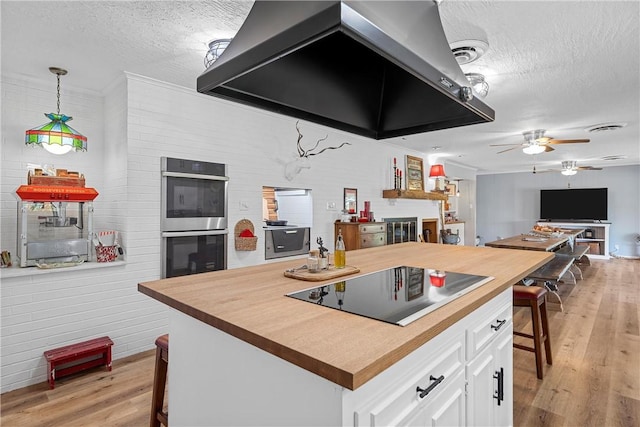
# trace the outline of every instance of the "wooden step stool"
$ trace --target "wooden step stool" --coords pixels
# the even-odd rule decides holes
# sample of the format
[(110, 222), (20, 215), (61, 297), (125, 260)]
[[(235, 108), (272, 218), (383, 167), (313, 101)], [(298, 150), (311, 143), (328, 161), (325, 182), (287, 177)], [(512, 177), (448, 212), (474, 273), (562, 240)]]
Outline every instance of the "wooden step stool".
[[(81, 371), (96, 366), (105, 365), (110, 372), (112, 368), (112, 357), (111, 348), (114, 342), (107, 336), (102, 337), (50, 350), (43, 352), (48, 364), (48, 380), (50, 389), (54, 389), (55, 385), (55, 379)], [(74, 365), (62, 368), (57, 367), (61, 365), (79, 361), (101, 354), (101, 358), (96, 358)]]

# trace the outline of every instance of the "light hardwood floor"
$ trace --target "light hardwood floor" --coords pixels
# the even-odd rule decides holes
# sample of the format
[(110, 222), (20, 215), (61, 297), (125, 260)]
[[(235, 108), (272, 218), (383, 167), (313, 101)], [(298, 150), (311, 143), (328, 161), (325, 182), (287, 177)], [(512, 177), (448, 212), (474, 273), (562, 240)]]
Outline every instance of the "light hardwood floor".
[[(564, 312), (549, 311), (554, 366), (545, 365), (544, 380), (537, 380), (533, 353), (514, 349), (514, 425), (519, 426), (636, 426), (640, 426), (640, 261), (613, 259), (609, 261), (592, 261), (592, 266), (584, 268), (584, 279), (576, 285), (560, 285), (560, 292), (564, 302)], [(56, 381), (56, 388), (51, 391), (45, 382), (1, 395), (1, 414), (0, 423), (3, 427), (26, 426), (148, 426), (153, 372), (154, 352), (150, 351), (115, 361), (111, 372), (98, 368)], [(530, 317), (527, 309), (517, 308), (514, 314), (514, 329), (530, 328)]]

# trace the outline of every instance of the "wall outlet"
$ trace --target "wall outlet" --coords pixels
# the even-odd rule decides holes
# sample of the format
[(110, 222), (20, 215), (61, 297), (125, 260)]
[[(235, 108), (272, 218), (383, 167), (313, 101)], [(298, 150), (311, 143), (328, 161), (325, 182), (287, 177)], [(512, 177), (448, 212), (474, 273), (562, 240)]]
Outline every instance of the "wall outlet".
[(617, 252), (619, 249), (619, 244), (615, 244), (614, 247)]
[(336, 203), (334, 202), (327, 202), (327, 210), (336, 210)]

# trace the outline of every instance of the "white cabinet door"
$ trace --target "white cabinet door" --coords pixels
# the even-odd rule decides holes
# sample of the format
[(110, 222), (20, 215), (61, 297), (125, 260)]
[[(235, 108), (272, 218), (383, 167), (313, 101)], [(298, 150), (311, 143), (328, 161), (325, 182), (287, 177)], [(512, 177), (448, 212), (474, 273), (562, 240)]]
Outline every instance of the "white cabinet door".
[(494, 426), (509, 426), (513, 425), (513, 339), (512, 326), (501, 333), (496, 339), (495, 352), (495, 361), (497, 369), (502, 369), (503, 378), (502, 379), (502, 389), (503, 399), (496, 408)]
[(490, 345), (475, 356), (466, 366), (468, 386), (467, 405), (467, 420), (469, 426), (507, 426), (512, 424), (512, 328), (508, 327), (501, 331), (495, 338)]
[(492, 347), (487, 347), (472, 360), (467, 366), (468, 395), (467, 396), (467, 418), (469, 425), (480, 426), (489, 426), (493, 425), (494, 413), (494, 391), (496, 390), (494, 377), (494, 370), (495, 360)]
[(449, 385), (441, 390), (438, 394), (434, 396), (425, 404), (418, 407), (401, 422), (397, 425), (411, 427), (416, 427), (461, 426), (465, 426), (465, 383), (464, 372), (460, 371)]

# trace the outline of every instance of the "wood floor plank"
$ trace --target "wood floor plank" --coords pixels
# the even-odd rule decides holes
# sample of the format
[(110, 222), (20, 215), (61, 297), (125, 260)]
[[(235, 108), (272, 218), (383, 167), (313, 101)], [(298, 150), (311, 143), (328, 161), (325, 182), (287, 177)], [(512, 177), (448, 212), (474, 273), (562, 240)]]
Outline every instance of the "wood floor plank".
[[(593, 261), (591, 266), (584, 268), (584, 279), (575, 285), (560, 285), (560, 294), (564, 302), (564, 312), (549, 312), (553, 354), (553, 367), (545, 366), (545, 379), (536, 381), (534, 359), (531, 353), (514, 349), (514, 425), (519, 426), (594, 426), (639, 425), (636, 413), (637, 389), (640, 385), (640, 352), (634, 335), (638, 312), (638, 295), (640, 291), (640, 277), (637, 273), (639, 261), (614, 259), (610, 261)], [(514, 318), (514, 329), (524, 321), (515, 313)]]
[[(584, 278), (575, 285), (561, 284), (559, 292), (564, 304), (564, 312), (550, 311), (549, 315), (554, 365), (544, 367), (544, 380), (537, 380), (534, 353), (514, 349), (514, 426), (574, 427), (579, 426), (640, 427), (640, 260), (613, 259), (608, 261), (596, 260), (582, 270)], [(109, 372), (100, 367), (56, 381), (56, 388), (50, 391), (44, 382), (0, 395), (0, 423), (3, 427), (78, 426), (148, 426), (153, 374), (154, 350), (136, 355), (114, 361), (113, 371)], [(528, 310), (514, 309), (513, 323), (515, 330), (531, 330), (531, 319)]]

